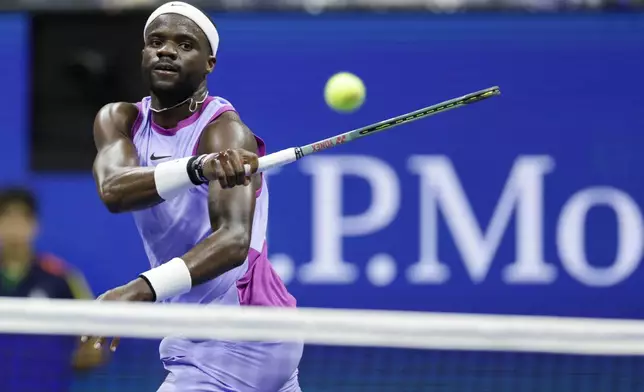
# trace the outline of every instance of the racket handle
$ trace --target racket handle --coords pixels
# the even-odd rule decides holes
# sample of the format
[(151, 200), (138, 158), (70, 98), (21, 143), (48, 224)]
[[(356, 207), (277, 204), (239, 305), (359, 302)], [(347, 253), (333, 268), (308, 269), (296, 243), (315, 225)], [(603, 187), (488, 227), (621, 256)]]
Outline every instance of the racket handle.
[[(297, 160), (296, 152), (296, 148), (289, 148), (258, 158), (258, 169), (256, 173), (260, 173), (273, 168), (282, 166), (293, 162)], [(250, 165), (246, 164), (244, 166), (247, 175), (251, 175), (251, 169)]]

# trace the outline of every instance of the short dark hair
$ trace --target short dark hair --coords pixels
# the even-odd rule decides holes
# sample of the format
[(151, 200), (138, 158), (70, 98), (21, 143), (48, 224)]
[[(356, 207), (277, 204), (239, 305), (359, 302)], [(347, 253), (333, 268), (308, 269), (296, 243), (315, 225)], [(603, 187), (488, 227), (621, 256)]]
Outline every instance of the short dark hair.
[(36, 216), (38, 212), (38, 204), (35, 196), (31, 190), (21, 187), (12, 187), (0, 190), (0, 215), (2, 215), (10, 205), (20, 204), (24, 205), (32, 216)]

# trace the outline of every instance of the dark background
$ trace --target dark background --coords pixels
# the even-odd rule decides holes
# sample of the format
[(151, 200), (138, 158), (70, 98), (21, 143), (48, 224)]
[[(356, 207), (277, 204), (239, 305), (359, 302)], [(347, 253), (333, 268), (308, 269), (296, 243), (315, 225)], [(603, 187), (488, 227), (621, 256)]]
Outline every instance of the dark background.
[[(147, 17), (143, 12), (127, 13), (116, 17), (100, 12), (71, 12), (63, 14), (53, 13), (35, 13), (32, 17), (32, 54), (33, 86), (32, 107), (35, 115), (31, 118), (31, 168), (36, 171), (86, 171), (90, 169), (95, 153), (91, 127), (96, 113), (105, 103), (117, 101), (136, 102), (146, 93), (139, 72), (139, 59), (142, 46), (141, 26), (145, 24)], [(133, 39), (141, 34), (141, 40)]]

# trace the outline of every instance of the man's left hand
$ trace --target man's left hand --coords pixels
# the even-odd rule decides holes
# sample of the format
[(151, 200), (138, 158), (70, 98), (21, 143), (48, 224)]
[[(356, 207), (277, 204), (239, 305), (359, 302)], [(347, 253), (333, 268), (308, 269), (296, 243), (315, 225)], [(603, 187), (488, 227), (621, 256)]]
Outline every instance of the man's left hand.
[[(96, 301), (118, 301), (143, 302), (152, 301), (154, 296), (150, 286), (142, 279), (138, 278), (125, 285), (109, 290), (98, 297)], [(104, 337), (98, 337), (82, 336), (81, 341), (84, 345), (92, 341), (94, 349), (100, 350), (104, 346), (106, 338)], [(111, 340), (109, 347), (110, 351), (114, 352), (119, 344), (120, 338), (116, 337)]]

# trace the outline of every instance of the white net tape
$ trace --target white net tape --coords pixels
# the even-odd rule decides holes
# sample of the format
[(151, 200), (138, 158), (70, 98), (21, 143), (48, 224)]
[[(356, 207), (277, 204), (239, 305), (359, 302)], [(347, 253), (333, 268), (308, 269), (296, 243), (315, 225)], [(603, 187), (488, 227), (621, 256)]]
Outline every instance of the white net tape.
[(509, 316), (327, 309), (291, 309), (181, 305), (33, 299), (0, 299), (0, 333), (112, 336), (155, 339), (170, 336), (180, 336), (197, 339), (266, 340), (304, 341), (308, 344), (319, 344), (335, 346), (365, 346), (457, 350), (506, 351), (600, 355), (644, 355), (644, 322), (631, 320), (582, 319), (543, 317)]

